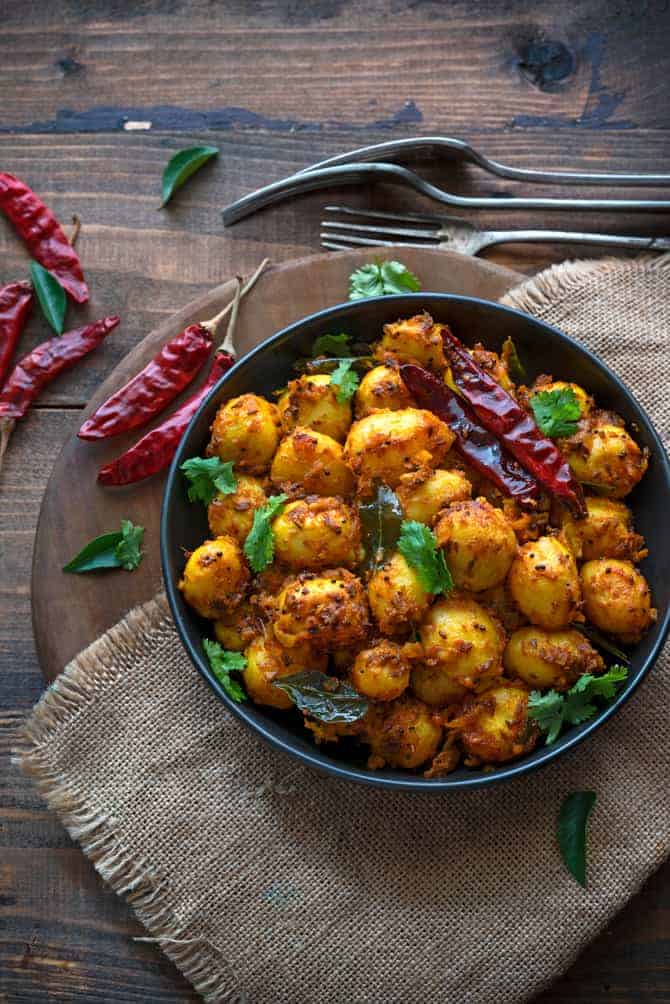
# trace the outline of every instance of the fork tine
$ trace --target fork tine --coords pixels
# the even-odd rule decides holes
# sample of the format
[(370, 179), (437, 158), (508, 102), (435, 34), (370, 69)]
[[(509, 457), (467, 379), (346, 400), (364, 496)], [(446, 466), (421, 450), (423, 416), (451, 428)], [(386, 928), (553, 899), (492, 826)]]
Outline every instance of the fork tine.
[(336, 242), (322, 239), (321, 242), (321, 246), (327, 249), (332, 250), (351, 250), (351, 246), (349, 244)]
[(353, 231), (371, 234), (379, 234), (395, 236), (416, 237), (437, 241), (440, 235), (438, 230), (425, 230), (409, 228), (395, 227), (378, 227), (361, 224), (348, 223), (336, 221), (326, 221), (321, 221), (321, 226), (344, 231)]
[[(393, 246), (420, 247), (426, 248), (426, 244), (421, 244), (399, 241), (389, 241), (377, 239), (371, 239), (347, 235), (343, 238), (342, 234), (321, 231), (321, 240), (333, 241), (341, 243), (342, 248), (350, 248), (355, 245), (370, 246), (385, 246), (389, 247)], [(342, 243), (344, 239), (347, 243)]]
[(464, 218), (450, 215), (442, 215), (415, 213), (393, 213), (377, 210), (360, 209), (351, 207), (326, 205), (322, 211), (361, 217), (382, 219), (400, 222), (416, 222), (431, 223), (438, 227), (445, 222), (462, 223), (466, 222)]

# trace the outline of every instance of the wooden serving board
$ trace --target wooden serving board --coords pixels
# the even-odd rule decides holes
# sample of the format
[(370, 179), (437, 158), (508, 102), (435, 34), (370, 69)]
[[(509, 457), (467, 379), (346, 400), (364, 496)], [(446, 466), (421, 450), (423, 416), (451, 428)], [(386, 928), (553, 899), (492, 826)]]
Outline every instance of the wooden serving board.
[[(142, 430), (99, 443), (81, 442), (75, 434), (85, 416), (140, 369), (166, 341), (189, 324), (213, 316), (231, 300), (235, 286), (232, 279), (179, 311), (144, 338), (119, 364), (95, 394), (85, 411), (76, 415), (76, 425), (56, 461), (43, 499), (35, 542), (32, 579), (33, 624), (39, 661), (46, 680), (53, 680), (76, 654), (120, 619), (131, 607), (152, 597), (161, 586), (159, 523), (164, 477), (156, 477), (122, 489), (105, 489), (96, 482), (97, 469), (136, 441)], [(240, 307), (235, 339), (240, 355), (285, 326), (309, 314), (346, 300), (350, 273), (365, 262), (374, 260), (380, 251), (367, 250), (312, 256), (269, 268)], [(455, 253), (428, 249), (401, 248), (396, 253), (421, 279), (424, 290), (457, 293), (495, 300), (525, 277), (508, 269)], [(145, 527), (145, 559), (135, 572), (112, 571), (80, 576), (64, 574), (61, 569), (87, 541), (105, 531), (117, 529), (123, 517)], [(392, 257), (393, 250), (384, 248), (384, 257)]]

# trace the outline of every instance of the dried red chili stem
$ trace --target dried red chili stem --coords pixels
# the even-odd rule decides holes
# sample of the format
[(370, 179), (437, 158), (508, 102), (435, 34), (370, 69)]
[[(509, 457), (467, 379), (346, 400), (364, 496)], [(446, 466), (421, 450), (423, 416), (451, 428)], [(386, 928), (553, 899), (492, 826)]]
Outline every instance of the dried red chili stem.
[(489, 373), (477, 364), (461, 342), (447, 329), (442, 333), (445, 352), (449, 361), (454, 382), (472, 408), (480, 423), (501, 441), (502, 445), (540, 482), (549, 493), (567, 504), (577, 517), (586, 516), (586, 509), (582, 489), (576, 480), (569, 465), (553, 441), (543, 436), (529, 413), (491, 377)]
[[(214, 335), (221, 322), (231, 311), (235, 311), (235, 319), (233, 323), (229, 324), (224, 341), (219, 350), (229, 352), (232, 356), (237, 357), (237, 351), (233, 341), (233, 334), (237, 319), (237, 312), (239, 305), (235, 298), (218, 314), (210, 320), (202, 323)], [(266, 257), (251, 276), (241, 287), (239, 294), (240, 301), (251, 290), (271, 261)], [(242, 281), (237, 277), (238, 283)]]
[(499, 441), (477, 421), (471, 409), (442, 381), (429, 371), (415, 364), (405, 364), (400, 367), (400, 373), (404, 383), (418, 405), (432, 412), (449, 426), (456, 435), (454, 446), (468, 463), (487, 478), (503, 493), (515, 499), (522, 505), (532, 506), (540, 493), (540, 486), (535, 478), (528, 474), (502, 447)]
[(79, 236), (81, 229), (81, 219), (77, 214), (73, 214), (72, 219), (72, 232), (69, 238), (69, 242), (73, 248)]
[(20, 335), (32, 307), (33, 301), (32, 288), (28, 282), (23, 281), (9, 284), (0, 290), (0, 389), (3, 384), (15, 349)]
[(52, 211), (42, 201), (25, 183), (13, 175), (0, 171), (0, 210), (4, 213), (26, 245), (32, 257), (56, 276), (60, 283), (77, 303), (85, 303), (90, 297), (79, 258)]
[(105, 486), (119, 486), (131, 484), (164, 470), (170, 463), (175, 454), (183, 435), (191, 420), (203, 401), (223, 374), (235, 363), (229, 353), (217, 352), (213, 359), (209, 374), (199, 389), (159, 425), (144, 435), (134, 446), (110, 463), (102, 467), (98, 474), (98, 481)]

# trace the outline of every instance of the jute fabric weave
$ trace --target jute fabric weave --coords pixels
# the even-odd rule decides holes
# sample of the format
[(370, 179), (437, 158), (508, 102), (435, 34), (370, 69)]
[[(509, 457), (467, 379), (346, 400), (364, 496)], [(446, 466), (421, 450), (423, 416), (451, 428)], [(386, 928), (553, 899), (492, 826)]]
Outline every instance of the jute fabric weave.
[[(440, 795), (393, 794), (326, 779), (268, 748), (227, 714), (191, 665), (178, 640), (162, 596), (130, 614), (71, 663), (35, 708), (20, 737), (16, 758), (104, 878), (130, 902), (147, 929), (208, 1002), (256, 1004), (462, 1004), (520, 1004), (561, 973), (662, 862), (670, 850), (670, 667), (667, 650), (642, 688), (609, 724), (570, 754), (537, 773), (478, 791)], [(551, 269), (508, 294), (506, 302), (558, 326), (590, 347), (623, 377), (652, 416), (667, 445), (670, 434), (669, 378), (670, 261), (570, 263)], [(561, 863), (554, 837), (556, 812), (566, 793), (588, 787), (599, 793), (589, 834), (589, 887), (580, 889)]]

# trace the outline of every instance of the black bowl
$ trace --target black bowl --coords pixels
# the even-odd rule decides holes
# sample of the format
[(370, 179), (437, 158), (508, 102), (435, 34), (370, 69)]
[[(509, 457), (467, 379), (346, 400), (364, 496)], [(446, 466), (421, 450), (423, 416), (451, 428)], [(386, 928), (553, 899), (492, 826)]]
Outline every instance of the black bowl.
[[(167, 594), (178, 632), (194, 664), (227, 707), (237, 717), (266, 740), (303, 762), (338, 777), (383, 787), (417, 790), (438, 790), (491, 784), (537, 767), (561, 755), (599, 728), (628, 698), (651, 667), (665, 639), (670, 622), (670, 551), (665, 544), (665, 526), (670, 503), (670, 465), (660, 440), (646, 414), (620, 380), (590, 352), (559, 331), (523, 313), (486, 301), (460, 296), (427, 293), (376, 298), (342, 304), (316, 313), (284, 329), (257, 347), (230, 370), (215, 387), (190, 424), (171, 467), (166, 483), (161, 522), (161, 553)], [(345, 331), (362, 341), (377, 340), (384, 323), (415, 314), (424, 308), (439, 322), (447, 322), (467, 344), (480, 339), (486, 346), (498, 350), (507, 336), (512, 336), (531, 378), (543, 373), (578, 382), (594, 395), (599, 405), (619, 412), (639, 443), (650, 450), (649, 470), (630, 498), (638, 530), (645, 536), (651, 553), (642, 565), (659, 612), (658, 621), (633, 652), (629, 677), (616, 699), (591, 720), (564, 733), (550, 748), (542, 745), (521, 760), (487, 772), (461, 768), (444, 778), (430, 779), (395, 770), (367, 771), (361, 750), (344, 744), (316, 747), (309, 738), (298, 715), (276, 712), (250, 703), (232, 703), (213, 676), (202, 649), (202, 638), (208, 634), (207, 626), (183, 600), (176, 586), (184, 565), (184, 549), (195, 549), (208, 535), (205, 506), (189, 503), (179, 465), (186, 459), (203, 454), (216, 410), (227, 399), (250, 391), (268, 396), (295, 375), (291, 365), (300, 354), (309, 354), (315, 338), (324, 333)]]

